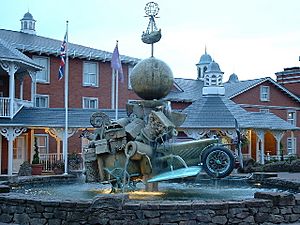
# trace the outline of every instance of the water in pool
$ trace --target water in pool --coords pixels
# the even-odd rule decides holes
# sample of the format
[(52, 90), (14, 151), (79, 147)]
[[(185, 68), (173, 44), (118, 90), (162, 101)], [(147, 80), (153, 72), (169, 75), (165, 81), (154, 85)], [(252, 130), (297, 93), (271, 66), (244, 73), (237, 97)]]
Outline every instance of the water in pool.
[[(235, 182), (231, 184), (227, 183), (201, 183), (201, 181), (196, 183), (175, 183), (163, 182), (159, 183), (159, 192), (144, 192), (144, 186), (141, 182), (137, 186), (138, 191), (130, 192), (129, 195), (129, 199), (150, 200), (196, 200), (194, 199), (203, 200), (236, 200), (253, 198), (255, 192), (261, 191), (274, 192), (283, 192), (282, 190), (266, 188), (247, 184), (245, 182), (239, 183)], [(77, 200), (82, 199), (91, 199), (98, 195), (110, 193), (110, 185), (105, 185), (97, 183), (90, 183), (79, 182), (75, 183), (61, 183), (33, 185), (26, 185), (12, 188), (12, 192), (22, 193), (27, 195), (38, 196), (46, 198), (53, 198)]]

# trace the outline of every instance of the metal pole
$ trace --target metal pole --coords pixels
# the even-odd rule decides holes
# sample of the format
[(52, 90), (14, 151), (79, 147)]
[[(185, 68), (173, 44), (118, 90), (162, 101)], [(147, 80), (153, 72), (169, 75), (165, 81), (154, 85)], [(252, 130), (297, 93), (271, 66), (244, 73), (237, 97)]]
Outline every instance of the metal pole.
[(65, 167), (64, 170), (64, 174), (68, 174), (68, 134), (68, 77), (69, 69), (68, 50), (68, 21), (66, 21), (66, 35), (67, 33), (66, 42), (66, 59), (65, 78), (65, 124), (63, 149), (64, 157), (64, 163)]
[(118, 70), (116, 70), (116, 98), (115, 113), (115, 120), (119, 119), (118, 118)]

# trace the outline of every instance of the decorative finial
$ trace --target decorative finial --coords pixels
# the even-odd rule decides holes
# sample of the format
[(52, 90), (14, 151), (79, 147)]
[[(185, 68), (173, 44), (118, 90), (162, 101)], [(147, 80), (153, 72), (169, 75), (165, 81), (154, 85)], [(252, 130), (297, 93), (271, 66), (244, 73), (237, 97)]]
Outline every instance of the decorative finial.
[(143, 42), (147, 44), (151, 44), (151, 57), (153, 57), (153, 48), (154, 48), (153, 44), (157, 42), (161, 39), (161, 29), (156, 28), (156, 24), (154, 18), (158, 18), (157, 15), (159, 11), (159, 8), (157, 3), (153, 2), (150, 2), (146, 4), (145, 9), (146, 16), (144, 17), (149, 17), (149, 22), (146, 31), (144, 31), (141, 38)]
[(205, 44), (205, 56), (207, 53), (207, 46)]

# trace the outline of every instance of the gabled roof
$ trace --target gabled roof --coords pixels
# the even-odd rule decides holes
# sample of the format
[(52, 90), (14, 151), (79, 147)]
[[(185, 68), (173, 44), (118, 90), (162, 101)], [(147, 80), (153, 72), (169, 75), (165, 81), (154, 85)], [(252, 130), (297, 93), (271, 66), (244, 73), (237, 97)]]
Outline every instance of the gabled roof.
[(279, 84), (271, 78), (270, 77), (266, 77), (264, 78), (263, 78), (252, 80), (241, 81), (233, 83), (228, 82), (224, 83), (225, 91), (226, 96), (231, 99), (232, 98), (247, 91), (252, 88), (264, 82), (268, 81), (272, 83), (274, 85), (280, 90), (286, 94), (290, 97), (299, 102), (300, 102), (300, 98), (281, 85)]
[[(62, 40), (57, 40), (36, 35), (2, 29), (0, 29), (0, 39), (2, 39), (9, 43), (13, 47), (23, 52), (29, 52), (41, 54), (54, 55), (59, 56), (60, 52), (59, 53)], [(106, 61), (110, 61), (112, 57), (112, 53), (92, 48), (87, 47), (80, 45), (69, 43), (68, 48), (69, 48), (68, 53), (70, 58), (82, 58), (96, 60)], [(120, 55), (121, 63), (130, 63), (134, 65), (140, 61), (140, 59), (122, 55)]]
[(249, 112), (245, 110), (237, 104), (230, 100), (224, 96), (203, 96), (202, 98), (196, 101), (191, 105), (182, 111), (187, 114), (186, 120), (181, 126), (181, 128), (186, 128), (199, 129), (210, 128), (223, 129), (221, 128), (230, 129), (235, 129), (235, 118), (241, 128), (245, 128), (273, 130), (297, 130), (300, 129), (283, 120), (275, 115), (271, 113), (257, 113)]
[(32, 67), (36, 69), (42, 69), (42, 67), (34, 62), (33, 60), (22, 53), (10, 45), (5, 41), (1, 39), (1, 35), (0, 37), (0, 60), (3, 61), (16, 62), (25, 64)]
[[(179, 78), (175, 78), (174, 81), (176, 88), (169, 93), (165, 98), (166, 99), (172, 101), (193, 102), (201, 98), (202, 96), (203, 81), (199, 80)], [(261, 78), (257, 79), (249, 80), (234, 82), (229, 82), (223, 83), (225, 90), (225, 95), (230, 99), (235, 97), (264, 82), (268, 81), (275, 85), (279, 89), (290, 97), (296, 101), (300, 102), (300, 98), (292, 93), (287, 89), (274, 81), (271, 77)]]
[[(0, 118), (0, 127), (14, 126), (17, 127), (43, 127), (56, 128), (65, 126), (65, 108), (27, 108), (23, 107), (20, 111), (13, 119), (6, 119)], [(92, 127), (90, 123), (90, 118), (92, 113), (100, 111), (106, 113), (113, 120), (115, 115), (115, 110), (105, 109), (87, 109), (71, 108), (67, 110), (69, 115), (68, 119), (69, 123), (68, 126), (71, 128), (88, 128)], [(122, 118), (126, 116), (126, 110), (119, 110), (119, 117)]]

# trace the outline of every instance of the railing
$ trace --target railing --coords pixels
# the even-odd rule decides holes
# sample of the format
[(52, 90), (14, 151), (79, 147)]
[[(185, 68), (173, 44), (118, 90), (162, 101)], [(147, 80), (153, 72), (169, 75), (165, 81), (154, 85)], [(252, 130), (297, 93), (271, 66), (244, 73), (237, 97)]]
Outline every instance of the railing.
[[(8, 97), (0, 97), (0, 117), (5, 118), (11, 118), (10, 111), (10, 98)], [(33, 103), (31, 101), (18, 99), (14, 99), (13, 106), (13, 113), (12, 117), (16, 115), (22, 108), (23, 106), (32, 107), (33, 105)]]
[[(48, 153), (44, 154), (40, 154), (40, 163), (43, 164), (43, 171), (48, 172), (52, 171), (59, 162), (59, 164), (64, 163), (64, 162), (62, 153), (59, 154), (55, 153)], [(68, 158), (68, 169), (73, 170), (82, 170), (83, 168), (83, 164), (82, 155), (83, 154), (80, 153), (76, 154), (76, 159), (79, 159), (74, 161), (71, 157), (75, 155), (74, 154), (70, 155), (69, 153)]]
[(62, 154), (52, 153), (47, 153), (45, 154), (40, 154), (40, 163), (43, 164), (43, 170), (46, 171), (52, 171), (54, 167), (55, 164), (59, 161), (63, 159), (63, 154), (61, 153)]
[(9, 119), (10, 115), (10, 98), (6, 97), (0, 97), (0, 117), (8, 117)]

